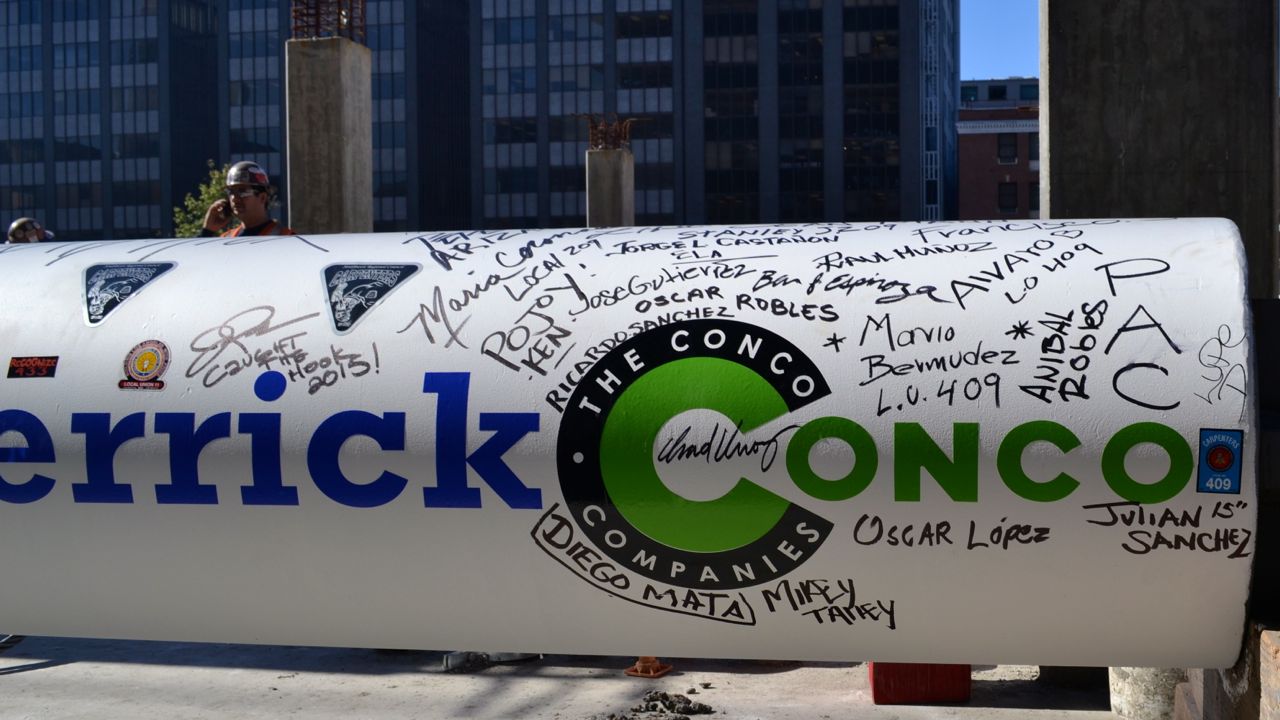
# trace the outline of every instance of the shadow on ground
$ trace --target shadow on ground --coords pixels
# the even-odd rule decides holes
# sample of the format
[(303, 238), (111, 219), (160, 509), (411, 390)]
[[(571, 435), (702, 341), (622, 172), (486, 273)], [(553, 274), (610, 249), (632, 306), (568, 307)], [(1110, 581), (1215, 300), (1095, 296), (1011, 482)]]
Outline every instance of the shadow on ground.
[[(139, 663), (185, 667), (233, 668), (299, 672), (338, 672), (365, 675), (387, 675), (411, 672), (444, 673), (443, 650), (377, 650), (373, 649), (165, 642), (69, 638), (31, 637), (2, 656), (6, 660), (30, 660), (27, 664), (1, 669), (0, 674), (10, 674), (82, 662), (113, 663)], [(557, 669), (574, 670), (572, 677), (581, 678), (582, 669), (596, 669), (602, 677), (616, 677), (636, 661), (634, 656), (545, 655), (531, 662), (486, 664), (453, 672), (554, 677), (561, 673)], [(663, 657), (662, 661), (674, 665), (673, 678), (684, 672), (722, 672), (749, 675), (780, 673), (800, 667), (854, 667), (859, 663), (803, 663), (796, 661), (673, 658)]]
[(1058, 686), (1046, 686), (1045, 681), (1039, 679), (991, 680), (973, 679), (971, 687), (971, 701), (965, 705), (972, 707), (1015, 709), (1064, 710), (1110, 710), (1109, 690), (1105, 681), (1099, 686), (1090, 685), (1076, 688), (1065, 688)]

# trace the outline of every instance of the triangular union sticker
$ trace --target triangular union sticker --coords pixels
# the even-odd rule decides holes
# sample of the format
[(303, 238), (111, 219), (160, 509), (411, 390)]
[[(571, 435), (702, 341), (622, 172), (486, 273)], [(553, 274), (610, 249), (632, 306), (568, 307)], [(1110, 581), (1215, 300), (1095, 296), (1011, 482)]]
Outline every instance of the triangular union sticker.
[(98, 325), (121, 304), (138, 294), (142, 289), (156, 278), (175, 267), (175, 263), (169, 262), (153, 263), (130, 263), (90, 265), (84, 272), (84, 297), (87, 321), (90, 326)]
[(342, 334), (349, 332), (372, 308), (378, 304), (399, 285), (421, 269), (417, 264), (342, 264), (329, 266), (324, 269), (324, 278), (333, 324), (337, 333)]

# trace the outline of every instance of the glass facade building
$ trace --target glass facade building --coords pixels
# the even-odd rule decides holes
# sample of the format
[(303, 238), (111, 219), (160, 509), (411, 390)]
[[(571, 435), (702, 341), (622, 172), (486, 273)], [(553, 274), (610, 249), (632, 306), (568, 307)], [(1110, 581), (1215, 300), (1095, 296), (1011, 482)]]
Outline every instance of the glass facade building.
[(955, 217), (955, 119), (958, 89), (958, 2), (954, 0), (532, 0), (478, 0), (472, 4), (475, 44), (472, 50), (472, 121), (483, 130), (473, 141), (473, 227), (569, 226), (584, 222), (585, 113), (634, 119), (631, 144), (636, 162), (636, 221), (641, 224), (916, 219)]
[[(471, 77), (467, 70), (473, 38), (480, 35), (478, 17), (472, 18), (468, 3), (455, 0), (407, 0), (406, 24), (417, 31), (406, 41), (406, 67), (424, 69), (409, 74), (406, 103), (407, 190), (409, 213), (406, 230), (457, 230), (471, 227), (471, 206), (476, 179), (472, 175), (473, 138), (480, 136), (479, 130), (472, 130), (472, 97), (469, 91)], [(430, 42), (419, 42), (420, 38), (430, 38)]]
[[(254, 160), (266, 168), (279, 192), (274, 214), (287, 220), (287, 128), (284, 62), (290, 23), (289, 0), (5, 0), (0, 3), (0, 81), (6, 91), (0, 102), (0, 218), (38, 217), (62, 239), (103, 239), (166, 236), (173, 234), (172, 210), (207, 177), (208, 164)], [(368, 0), (366, 43), (372, 51), (374, 230), (460, 228), (470, 224), (468, 75), (469, 17), (466, 4), (450, 0)], [(421, 97), (432, 103), (426, 113), (418, 112)]]
[[(0, 85), (6, 89), (0, 99), (0, 215), (15, 217), (39, 214), (46, 206), (46, 139), (52, 148), (52, 134), (46, 132), (46, 118), (51, 119), (54, 110), (51, 85), (46, 88), (45, 77), (52, 77), (53, 50), (46, 53), (44, 39), (44, 9), (42, 0), (17, 0), (0, 5)], [(100, 94), (90, 89), (85, 98), (87, 116), (90, 103), (101, 103)], [(99, 159), (100, 170), (101, 143), (97, 147), (85, 149)], [(84, 63), (88, 65), (88, 47)], [(77, 94), (77, 111), (80, 98)]]
[(38, 137), (48, 137), (44, 150), (52, 144), (52, 153), (41, 153), (47, 183), (44, 199), (46, 207), (53, 201), (58, 212), (43, 221), (61, 230), (65, 238), (104, 224), (104, 208), (111, 207), (103, 179), (110, 176), (105, 170), (109, 163), (109, 106), (104, 100), (104, 74), (107, 64), (104, 53), (108, 14), (98, 2), (73, 1), (48, 7), (48, 71), (41, 74), (40, 82), (52, 102), (51, 112), (38, 127)]
[[(585, 220), (586, 115), (632, 119), (637, 222), (644, 224), (921, 219), (955, 217), (958, 0), (368, 0), (366, 43), (372, 52), (373, 227), (376, 231), (581, 225)], [(0, 216), (36, 215), (64, 238), (115, 238), (166, 235), (172, 233), (172, 208), (206, 176), (206, 162), (259, 161), (280, 190), (278, 216), (288, 221), (284, 46), (289, 34), (289, 0), (8, 0), (0, 5), (0, 77), (7, 91), (0, 103)]]
[(287, 218), (287, 152), (285, 132), (284, 65), (284, 42), (289, 36), (289, 0), (226, 0), (226, 22), (219, 26), (226, 49), (224, 62), (218, 64), (222, 79), (218, 86), (223, 89), (219, 114), (222, 137), (217, 156), (209, 154), (205, 158), (223, 162), (250, 160), (259, 163), (268, 173), (277, 191), (277, 206), (272, 213)]
[[(604, 23), (603, 0), (579, 3), (572, 0), (560, 0), (549, 5), (547, 27), (547, 111), (549, 216), (548, 226), (580, 226), (585, 215), (584, 157), (587, 144), (586, 123), (577, 115), (602, 113), (604, 105)], [(537, 118), (524, 120), (533, 132), (527, 136), (521, 158), (537, 159)], [(536, 91), (536, 65), (523, 69), (522, 80), (528, 88)], [(537, 181), (528, 170), (521, 170), (525, 183), (521, 188), (526, 194), (537, 189), (527, 181)], [(536, 199), (531, 203), (526, 200), (525, 209), (538, 207)], [(536, 24), (536, 18), (526, 18), (525, 23)]]
[(406, 19), (406, 5), (413, 5), (412, 0), (375, 0), (367, 4), (367, 43), (373, 55), (372, 93), (373, 103), (372, 134), (374, 161), (373, 194), (374, 230), (380, 231), (409, 229), (408, 149), (407, 140), (408, 118), (407, 108)]
[(203, 164), (187, 170), (202, 149), (214, 155), (217, 123), (213, 85), (189, 85), (189, 78), (216, 76), (215, 19), (211, 3), (200, 0), (18, 0), (0, 5), (0, 81), (6, 89), (6, 100), (0, 103), (0, 217), (36, 216), (64, 239), (151, 237), (172, 233), (171, 208), (204, 172)]

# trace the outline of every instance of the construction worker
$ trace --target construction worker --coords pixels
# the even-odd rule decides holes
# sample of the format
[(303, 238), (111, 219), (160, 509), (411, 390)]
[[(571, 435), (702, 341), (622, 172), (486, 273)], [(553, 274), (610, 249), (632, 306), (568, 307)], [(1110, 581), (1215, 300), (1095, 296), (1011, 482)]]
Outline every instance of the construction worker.
[(43, 227), (35, 218), (23, 217), (14, 221), (9, 228), (7, 238), (7, 243), (31, 243), (50, 240), (54, 239), (54, 234)]
[[(211, 204), (206, 213), (201, 233), (201, 237), (214, 237), (293, 235), (294, 231), (270, 216), (268, 208), (274, 196), (274, 190), (270, 184), (268, 175), (260, 165), (251, 161), (241, 161), (228, 168), (226, 179), (227, 198), (220, 199)], [(233, 215), (241, 222), (237, 227), (227, 230)]]

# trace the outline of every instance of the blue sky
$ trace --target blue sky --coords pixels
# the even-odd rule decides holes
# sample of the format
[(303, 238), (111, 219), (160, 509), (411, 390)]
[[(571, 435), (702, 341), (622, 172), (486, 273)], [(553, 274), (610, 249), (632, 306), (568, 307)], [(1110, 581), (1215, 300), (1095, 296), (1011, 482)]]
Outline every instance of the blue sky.
[(960, 39), (960, 79), (965, 80), (977, 80), (1018, 76), (1035, 77), (1039, 76), (1038, 21), (1038, 0), (960, 0), (961, 14)]

